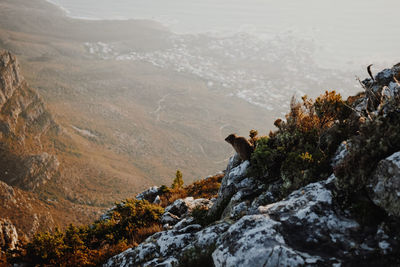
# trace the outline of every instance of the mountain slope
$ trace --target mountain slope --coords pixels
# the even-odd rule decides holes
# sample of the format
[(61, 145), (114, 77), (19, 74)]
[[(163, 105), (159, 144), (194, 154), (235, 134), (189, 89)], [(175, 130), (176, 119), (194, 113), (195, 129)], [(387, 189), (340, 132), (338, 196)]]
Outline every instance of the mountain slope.
[[(119, 253), (105, 262), (103, 266), (328, 266), (378, 266), (382, 265), (399, 266), (399, 244), (400, 202), (398, 194), (400, 187), (400, 64), (377, 74), (374, 78), (364, 80), (365, 91), (345, 100), (334, 92), (327, 92), (314, 100), (304, 97), (301, 104), (293, 101), (285, 120), (276, 120), (275, 125), (279, 128), (268, 135), (252, 139), (257, 144), (251, 160), (242, 162), (238, 155), (232, 156), (224, 173), (204, 179), (182, 189), (177, 181), (173, 187), (153, 187), (130, 199), (118, 203), (93, 224), (79, 227), (70, 227), (65, 231), (36, 235), (26, 247), (27, 256), (13, 260), (35, 264), (73, 265), (98, 264), (111, 255)], [(181, 174), (176, 172), (176, 180), (181, 180)]]
[(51, 198), (51, 193), (46, 187), (59, 183), (62, 177), (63, 157), (59, 147), (73, 146), (69, 139), (53, 119), (39, 95), (29, 86), (20, 73), (19, 64), (15, 56), (6, 51), (0, 51), (0, 180), (1, 184), (0, 191), (3, 200), (0, 204), (1, 217), (8, 219), (16, 226), (20, 236), (31, 237), (37, 230), (47, 230), (73, 222), (87, 222), (90, 217), (96, 214), (99, 209), (75, 204), (67, 200), (66, 192), (74, 188), (56, 189), (60, 196)]

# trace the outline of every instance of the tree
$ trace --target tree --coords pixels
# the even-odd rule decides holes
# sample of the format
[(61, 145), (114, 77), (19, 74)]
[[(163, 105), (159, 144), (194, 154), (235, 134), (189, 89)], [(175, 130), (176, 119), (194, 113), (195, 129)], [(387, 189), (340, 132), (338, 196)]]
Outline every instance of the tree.
[(182, 176), (182, 172), (179, 170), (176, 171), (176, 176), (173, 181), (173, 183), (171, 187), (174, 189), (181, 188), (183, 185), (184, 184)]

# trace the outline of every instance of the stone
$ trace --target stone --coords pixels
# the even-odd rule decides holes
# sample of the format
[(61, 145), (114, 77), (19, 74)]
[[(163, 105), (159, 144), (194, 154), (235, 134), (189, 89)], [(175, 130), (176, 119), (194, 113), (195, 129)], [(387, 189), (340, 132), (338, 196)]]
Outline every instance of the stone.
[(389, 214), (395, 216), (400, 217), (400, 152), (396, 152), (390, 156), (385, 159), (380, 161), (376, 169), (371, 178), (368, 186), (367, 186), (369, 194), (372, 200), (375, 204), (383, 209)]
[(137, 195), (136, 198), (136, 199), (141, 200), (146, 200), (150, 202), (153, 202), (159, 193), (159, 189), (161, 189), (157, 186), (153, 186)]
[(157, 195), (153, 202), (153, 204), (159, 204), (157, 205), (161, 204), (161, 200), (159, 195)]
[(6, 251), (10, 249), (11, 250), (15, 249), (18, 242), (18, 234), (16, 228), (12, 223), (12, 222), (7, 219), (0, 219), (0, 246), (1, 250)]
[[(246, 178), (246, 173), (249, 166), (249, 162), (245, 161), (238, 165), (237, 165), (237, 154), (236, 156), (231, 157), (226, 170), (224, 178), (222, 179), (221, 186), (218, 193), (218, 198), (208, 212), (208, 216), (213, 217), (218, 217), (222, 215), (225, 209), (229, 203), (233, 195), (237, 193), (240, 182)], [(224, 213), (227, 214), (227, 212)]]
[(174, 225), (179, 222), (180, 218), (177, 216), (169, 212), (165, 212), (162, 216), (161, 218), (161, 222), (164, 226), (164, 224), (168, 224), (168, 226), (170, 226)]
[(194, 199), (193, 197), (187, 197), (183, 199), (179, 199), (175, 201), (170, 205), (165, 208), (165, 212), (168, 212), (177, 216), (181, 218), (189, 214), (195, 208), (209, 209), (213, 204), (213, 202), (207, 199), (202, 198), (198, 199)]

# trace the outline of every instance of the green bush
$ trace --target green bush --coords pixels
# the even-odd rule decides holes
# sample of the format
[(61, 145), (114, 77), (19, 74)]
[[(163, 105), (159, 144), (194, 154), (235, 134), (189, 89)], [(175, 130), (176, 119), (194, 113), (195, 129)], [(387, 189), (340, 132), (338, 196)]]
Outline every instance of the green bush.
[(150, 225), (158, 223), (164, 211), (164, 209), (158, 205), (149, 203), (147, 200), (143, 200), (128, 199), (120, 203), (117, 203), (115, 208), (106, 214), (110, 220), (102, 220), (94, 223), (89, 230), (89, 235), (93, 241), (100, 243), (106, 241), (111, 244), (115, 244), (126, 238), (129, 242), (135, 242), (134, 237), (136, 229), (152, 226)]
[(346, 116), (351, 115), (351, 110), (346, 103), (342, 100), (340, 95), (332, 91), (318, 97), (314, 102), (304, 96), (301, 104), (292, 99), (290, 111), (286, 116), (286, 122), (278, 119), (275, 123), (279, 130), (270, 133), (268, 137), (263, 137), (258, 140), (256, 148), (251, 158), (251, 174), (261, 179), (264, 183), (268, 184), (274, 181), (282, 180), (282, 196), (286, 195), (292, 191), (311, 182), (317, 181), (327, 177), (332, 171), (329, 161), (340, 143), (348, 137), (349, 133), (346, 120)]
[(184, 183), (183, 180), (182, 176), (182, 172), (179, 170), (176, 171), (176, 176), (173, 181), (173, 183), (171, 187), (173, 189), (182, 188)]
[[(57, 229), (52, 233), (37, 233), (25, 247), (26, 252), (23, 261), (34, 265), (38, 264), (42, 265), (63, 266), (97, 266), (108, 258), (124, 250), (145, 238), (153, 233), (160, 230), (159, 224), (159, 220), (164, 211), (164, 209), (158, 205), (152, 204), (146, 201), (127, 199), (108, 212), (107, 215), (109, 219), (98, 221), (88, 226), (82, 226), (78, 227), (71, 225), (63, 232)], [(141, 240), (137, 239), (139, 235)]]

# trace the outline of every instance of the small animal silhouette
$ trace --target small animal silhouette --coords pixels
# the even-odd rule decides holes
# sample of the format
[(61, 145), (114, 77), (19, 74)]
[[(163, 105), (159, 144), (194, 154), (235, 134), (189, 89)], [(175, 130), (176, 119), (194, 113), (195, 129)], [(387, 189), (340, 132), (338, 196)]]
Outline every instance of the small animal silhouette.
[(242, 161), (249, 160), (250, 160), (251, 155), (254, 150), (254, 148), (249, 142), (246, 138), (237, 136), (236, 134), (230, 134), (226, 139), (225, 137), (225, 141), (232, 145), (234, 149), (238, 154)]

